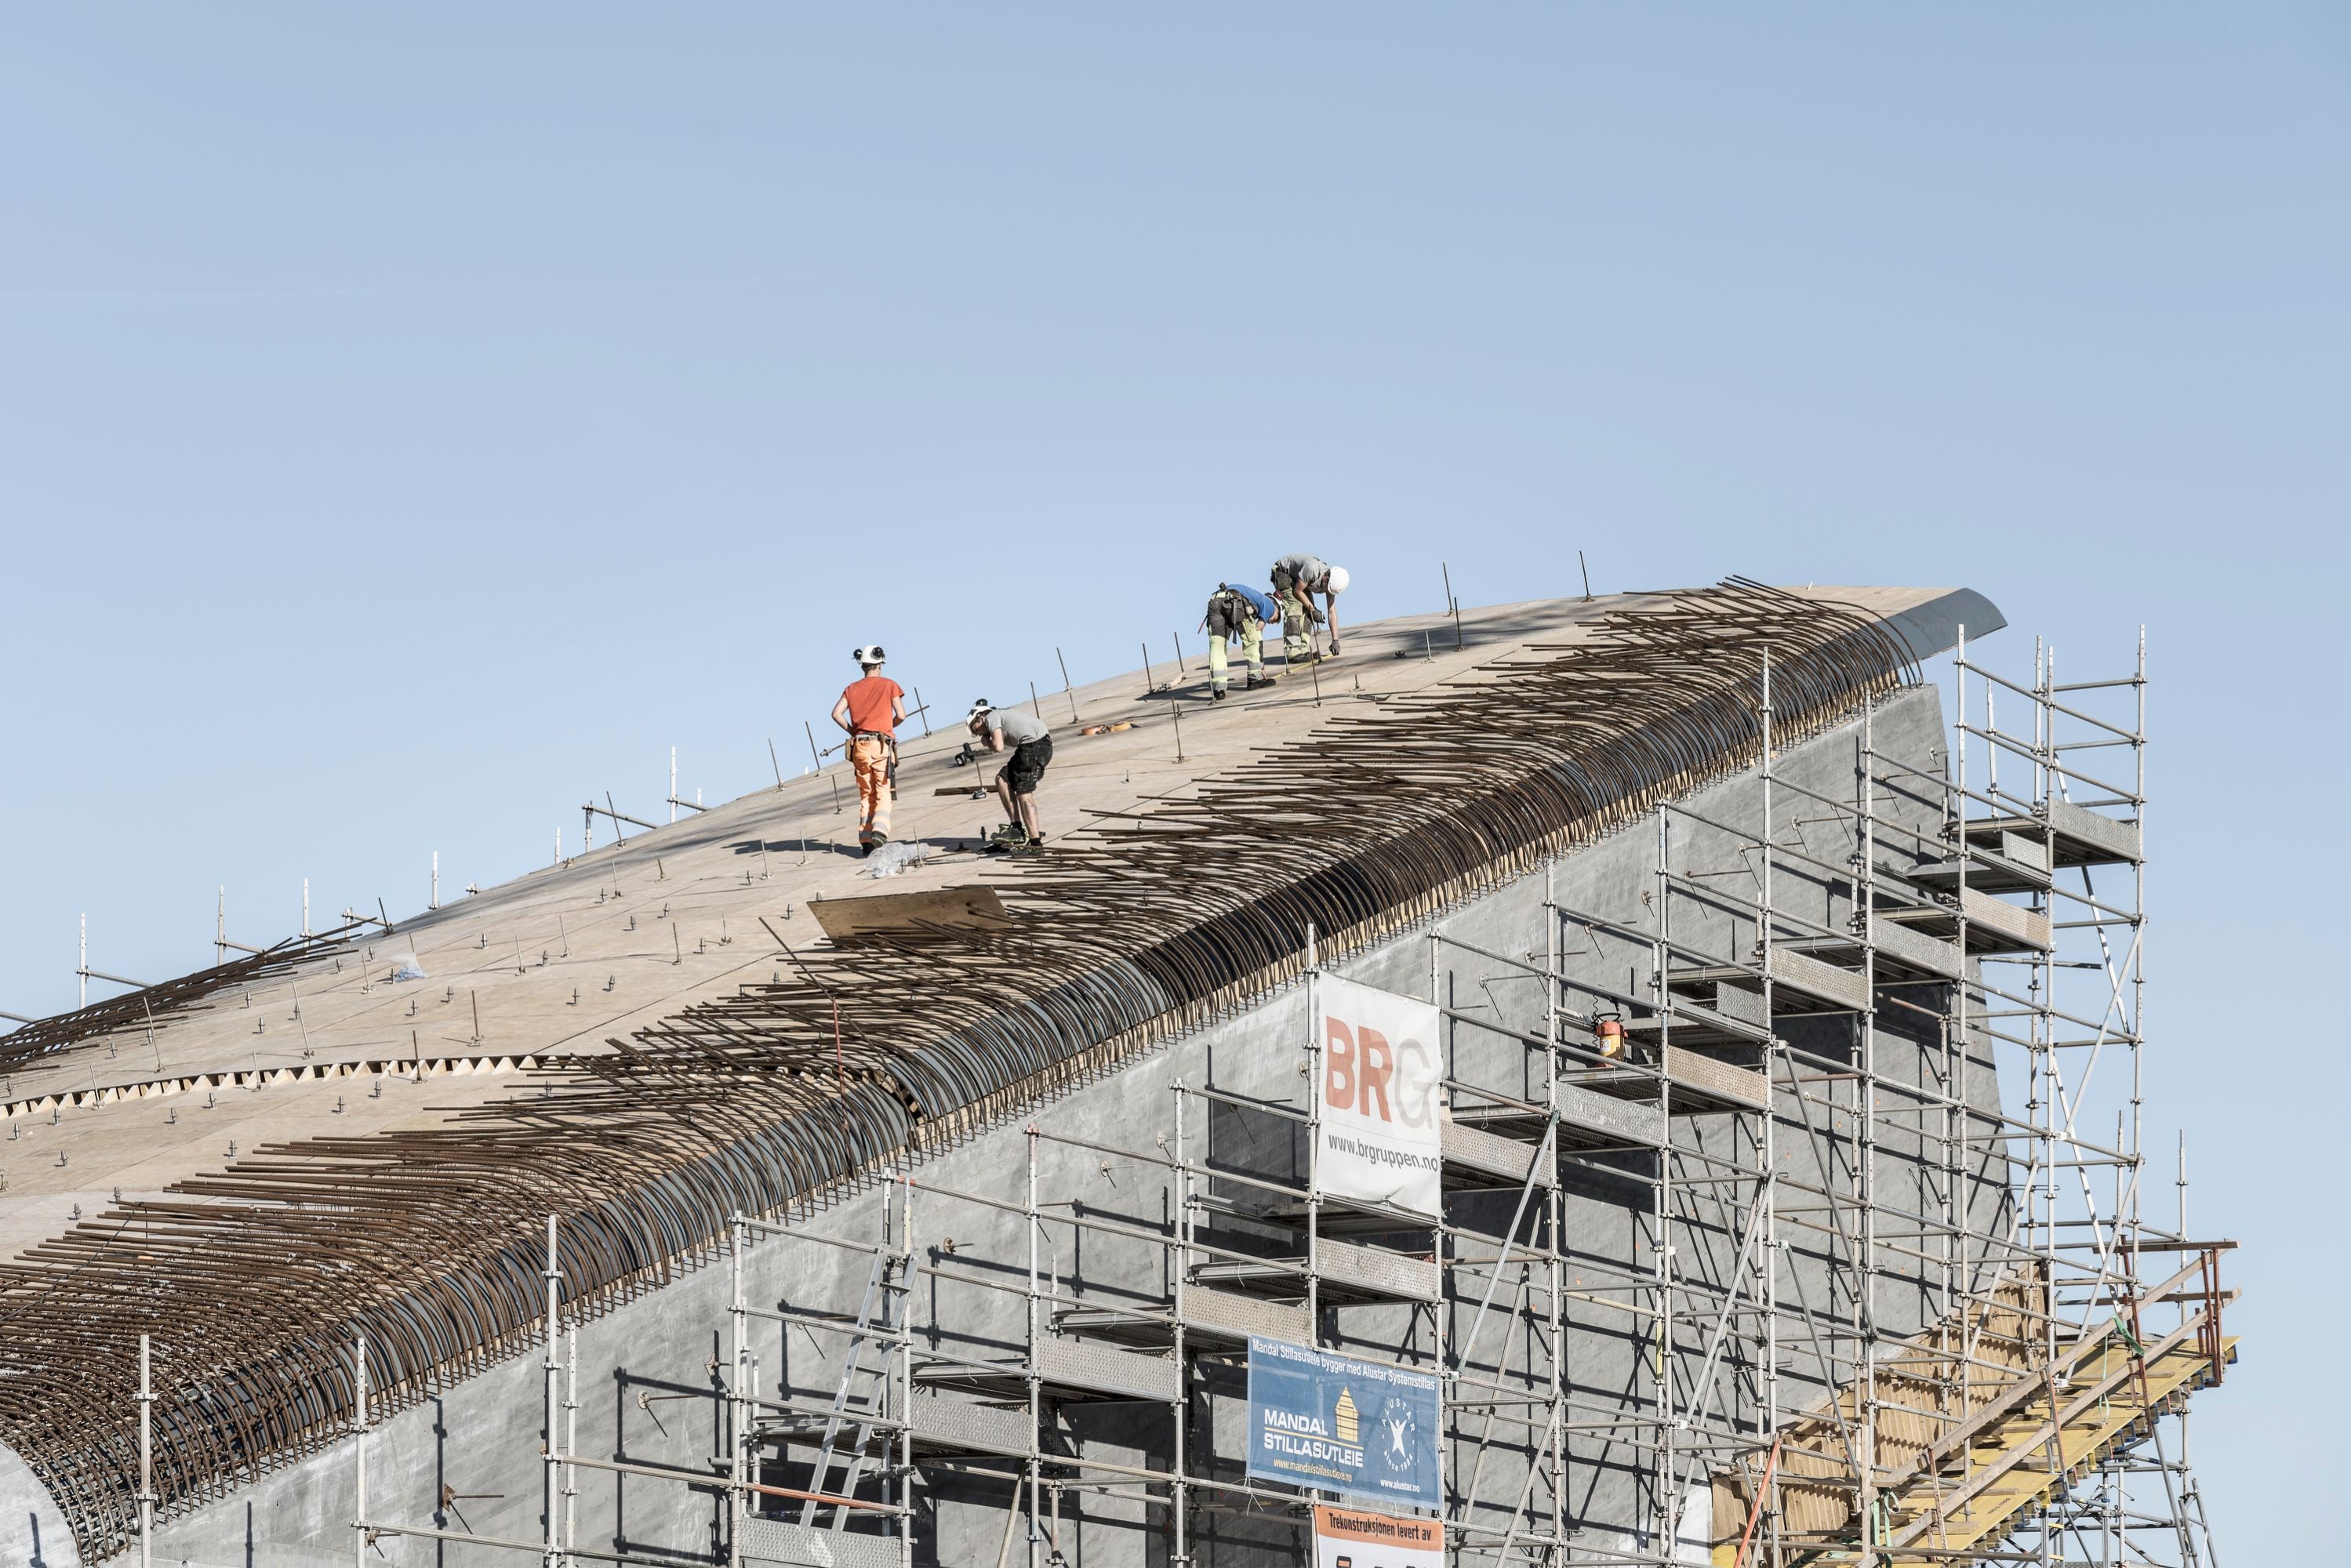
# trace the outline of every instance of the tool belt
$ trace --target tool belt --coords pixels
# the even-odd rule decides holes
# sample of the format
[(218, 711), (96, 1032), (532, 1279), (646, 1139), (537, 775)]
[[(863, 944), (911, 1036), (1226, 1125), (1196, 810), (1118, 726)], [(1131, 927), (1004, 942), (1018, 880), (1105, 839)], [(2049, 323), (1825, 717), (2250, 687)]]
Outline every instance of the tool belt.
[[(1262, 626), (1263, 621), (1247, 597), (1227, 589), (1211, 601), (1211, 616), (1204, 621), (1213, 634), (1233, 636), (1243, 635), (1250, 626)], [(1221, 630), (1212, 622), (1217, 620), (1223, 622)]]

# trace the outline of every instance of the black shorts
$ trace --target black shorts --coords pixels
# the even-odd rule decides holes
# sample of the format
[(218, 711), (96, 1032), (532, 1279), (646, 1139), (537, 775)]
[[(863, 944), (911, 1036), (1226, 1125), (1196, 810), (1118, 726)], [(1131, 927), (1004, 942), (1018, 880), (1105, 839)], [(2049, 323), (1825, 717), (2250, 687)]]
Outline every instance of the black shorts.
[(1041, 777), (1052, 758), (1052, 738), (1049, 737), (1017, 746), (1003, 767), (1002, 777), (1009, 781), (1009, 787), (1016, 796), (1033, 794)]

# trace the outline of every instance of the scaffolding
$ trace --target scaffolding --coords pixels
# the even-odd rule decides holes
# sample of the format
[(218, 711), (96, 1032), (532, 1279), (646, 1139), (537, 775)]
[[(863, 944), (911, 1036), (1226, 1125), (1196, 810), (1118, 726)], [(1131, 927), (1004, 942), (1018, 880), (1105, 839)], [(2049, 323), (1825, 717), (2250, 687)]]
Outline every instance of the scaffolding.
[[(2216, 1560), (2188, 1454), (2187, 1400), (2230, 1364), (2219, 1242), (2189, 1234), (2183, 1142), (2175, 1225), (2150, 1218), (2144, 1130), (2145, 638), (2129, 675), (2061, 685), (2046, 647), (2020, 684), (1957, 652), (1949, 735), (1928, 751), (1883, 742), (1878, 698), (1789, 766), (1773, 747), (1770, 658), (1754, 672), (1764, 755), (1753, 772), (1654, 809), (1614, 901), (1567, 896), (1554, 861), (1522, 947), (1470, 940), (1442, 913), (1423, 925), (1429, 998), (1445, 1022), (1444, 1219), (1332, 1196), (1312, 1170), (1320, 1041), (1301, 1040), (1298, 1091), (1286, 1100), (1178, 1078), (1108, 1136), (1081, 1136), (1040, 1112), (993, 1192), (943, 1185), (910, 1156), (873, 1177), (883, 1200), (734, 1220), (724, 1364), (713, 1362), (725, 1448), (701, 1471), (579, 1453), (577, 1337), (564, 1322), (557, 1222), (548, 1231), (543, 1538), (525, 1542), (368, 1517), (363, 1351), (354, 1558), (402, 1533), (538, 1553), (546, 1563), (686, 1562), (581, 1545), (571, 1504), (582, 1469), (680, 1482), (715, 1498), (715, 1557), (728, 1563), (907, 1568), (916, 1560), (1077, 1564), (1081, 1533), (1101, 1528), (1141, 1543), (1102, 1560), (1204, 1565), (1285, 1560), (1317, 1495), (1247, 1475), (1238, 1382), (1254, 1336), (1437, 1373), (1447, 1553), (1475, 1564), (2083, 1563), (2206, 1568)], [(988, 1521), (993, 1540), (945, 1544), (943, 1500)], [(760, 1258), (788, 1260), (780, 1300), (749, 1278)], [(1831, 788), (1818, 761), (1850, 740), (1848, 779)]]

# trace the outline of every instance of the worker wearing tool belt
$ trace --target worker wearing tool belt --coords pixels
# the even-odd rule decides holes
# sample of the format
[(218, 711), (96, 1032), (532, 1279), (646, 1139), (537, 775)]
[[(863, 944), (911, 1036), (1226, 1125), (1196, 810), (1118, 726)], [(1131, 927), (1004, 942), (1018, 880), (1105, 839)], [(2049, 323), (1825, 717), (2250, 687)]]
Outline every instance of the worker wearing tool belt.
[(1263, 672), (1261, 650), (1263, 624), (1275, 616), (1276, 605), (1259, 591), (1229, 583), (1221, 583), (1209, 601), (1203, 623), (1208, 636), (1212, 701), (1222, 701), (1227, 697), (1228, 641), (1238, 641), (1248, 669), (1247, 690), (1272, 682)]
[(1035, 790), (1053, 755), (1050, 730), (1040, 717), (1019, 709), (998, 710), (984, 697), (975, 702), (968, 713), (968, 728), (988, 752), (1012, 751), (995, 779), (995, 789), (1007, 811), (1008, 824), (986, 845), (985, 852), (1029, 852), (1042, 849), (1044, 842), (1035, 800)]
[[(1316, 620), (1327, 620), (1332, 629), (1331, 655), (1335, 656), (1340, 653), (1334, 599), (1348, 587), (1349, 578), (1344, 569), (1331, 566), (1316, 555), (1299, 553), (1280, 557), (1271, 567), (1272, 584), (1282, 612), (1285, 664), (1301, 664), (1316, 658), (1311, 628)], [(1317, 612), (1312, 600), (1317, 593), (1323, 595), (1324, 610)]]
[(860, 796), (860, 852), (868, 855), (889, 840), (896, 758), (895, 728), (905, 719), (904, 693), (897, 684), (880, 673), (886, 658), (880, 644), (856, 648), (852, 655), (862, 670), (862, 677), (845, 688), (831, 716), (849, 735), (848, 752)]

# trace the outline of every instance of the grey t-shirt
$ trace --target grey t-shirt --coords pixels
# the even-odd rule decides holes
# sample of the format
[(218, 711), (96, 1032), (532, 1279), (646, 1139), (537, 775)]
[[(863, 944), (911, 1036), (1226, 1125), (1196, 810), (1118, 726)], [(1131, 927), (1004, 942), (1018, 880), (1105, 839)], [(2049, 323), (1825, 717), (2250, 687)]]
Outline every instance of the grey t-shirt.
[(1282, 557), (1275, 563), (1276, 569), (1287, 571), (1302, 589), (1317, 591), (1324, 591), (1330, 570), (1326, 562), (1312, 555), (1301, 553)]
[(999, 731), (1008, 747), (1047, 738), (1050, 734), (1049, 727), (1034, 715), (1019, 709), (998, 709), (989, 714), (989, 725)]

